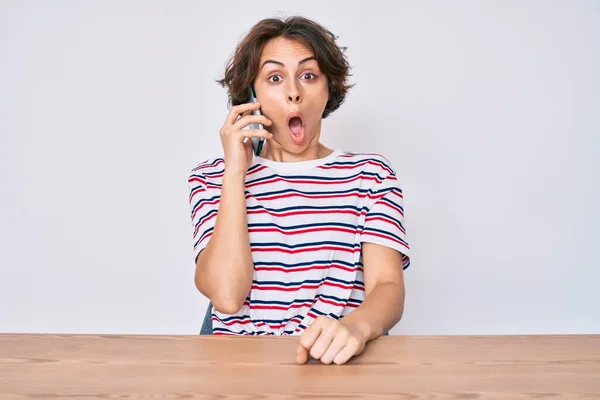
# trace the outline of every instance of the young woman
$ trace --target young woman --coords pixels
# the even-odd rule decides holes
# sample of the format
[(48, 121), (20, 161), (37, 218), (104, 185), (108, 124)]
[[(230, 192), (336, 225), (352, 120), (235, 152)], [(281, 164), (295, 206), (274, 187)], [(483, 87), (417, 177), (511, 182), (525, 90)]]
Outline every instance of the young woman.
[[(197, 289), (213, 303), (212, 333), (222, 335), (300, 335), (296, 362), (305, 363), (310, 356), (323, 362), (341, 364), (363, 351), (367, 342), (388, 332), (402, 317), (405, 295), (403, 273), (410, 261), (404, 226), (403, 195), (392, 166), (384, 156), (328, 148), (320, 142), (322, 120), (339, 108), (352, 85), (348, 85), (349, 65), (333, 34), (318, 23), (295, 15), (284, 20), (271, 18), (258, 22), (239, 44), (220, 83), (228, 89), (231, 108), (219, 133), (225, 157), (206, 160), (193, 169), (189, 178), (191, 215), (196, 262), (195, 281)], [(259, 156), (254, 156), (250, 137), (266, 138), (265, 145)], [(254, 88), (258, 103), (248, 103), (250, 85)], [(251, 124), (263, 124), (264, 129), (244, 129)], [(251, 115), (254, 109), (260, 109), (262, 115)]]

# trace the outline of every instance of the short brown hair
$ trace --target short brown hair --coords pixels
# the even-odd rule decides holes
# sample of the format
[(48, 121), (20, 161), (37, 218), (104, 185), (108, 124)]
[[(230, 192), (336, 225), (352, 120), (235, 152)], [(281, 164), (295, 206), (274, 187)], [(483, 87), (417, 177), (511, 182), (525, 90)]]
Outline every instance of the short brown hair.
[(284, 19), (271, 18), (263, 19), (254, 26), (238, 45), (233, 55), (227, 64), (224, 77), (216, 82), (228, 88), (228, 105), (235, 105), (246, 103), (249, 99), (248, 86), (252, 84), (258, 72), (258, 65), (262, 51), (268, 41), (281, 36), (293, 40), (299, 40), (313, 50), (320, 68), (328, 79), (329, 98), (321, 118), (326, 118), (329, 114), (338, 109), (344, 101), (348, 90), (355, 85), (347, 83), (350, 73), (350, 66), (344, 54), (346, 47), (338, 47), (335, 41), (337, 37), (321, 25), (309, 19), (299, 16), (292, 16)]

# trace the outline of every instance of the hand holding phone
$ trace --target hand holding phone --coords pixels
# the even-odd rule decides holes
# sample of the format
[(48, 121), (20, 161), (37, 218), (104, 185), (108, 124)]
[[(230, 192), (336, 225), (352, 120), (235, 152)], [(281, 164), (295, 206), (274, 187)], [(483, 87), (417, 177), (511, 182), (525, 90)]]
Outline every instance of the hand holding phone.
[[(229, 112), (219, 132), (224, 151), (226, 170), (236, 174), (241, 173), (245, 173), (252, 163), (253, 154), (260, 154), (264, 140), (274, 137), (271, 133), (264, 129), (256, 129), (255, 127), (271, 126), (273, 122), (259, 112), (258, 113), (251, 113), (255, 110), (259, 110), (260, 107), (254, 95), (254, 101), (241, 104), (232, 107)], [(247, 143), (248, 138), (254, 139), (261, 137), (262, 141), (252, 141), (251, 144)], [(252, 129), (244, 129), (247, 127), (253, 127)]]

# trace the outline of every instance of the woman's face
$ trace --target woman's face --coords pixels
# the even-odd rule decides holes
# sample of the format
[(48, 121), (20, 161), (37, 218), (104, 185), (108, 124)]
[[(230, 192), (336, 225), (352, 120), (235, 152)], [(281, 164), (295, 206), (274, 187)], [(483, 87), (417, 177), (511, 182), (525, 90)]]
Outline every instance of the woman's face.
[(259, 63), (259, 69), (254, 85), (257, 98), (261, 105), (261, 112), (274, 123), (270, 127), (264, 128), (274, 134), (273, 140), (287, 151), (297, 154), (301, 153), (311, 145), (318, 144), (321, 127), (321, 118), (329, 97), (327, 77), (322, 73), (311, 49), (299, 41), (278, 37), (268, 42), (263, 49)]

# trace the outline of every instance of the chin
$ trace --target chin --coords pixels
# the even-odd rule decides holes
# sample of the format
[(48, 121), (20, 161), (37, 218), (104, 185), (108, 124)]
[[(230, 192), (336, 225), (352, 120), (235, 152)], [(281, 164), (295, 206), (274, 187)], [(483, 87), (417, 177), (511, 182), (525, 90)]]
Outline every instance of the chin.
[[(309, 146), (313, 142), (314, 138), (312, 137), (305, 137), (300, 144), (295, 143), (291, 137), (289, 137), (290, 133), (287, 131), (282, 132), (278, 131), (279, 132), (274, 133), (274, 138), (278, 147), (285, 151), (289, 153), (296, 154), (300, 154), (304, 152)], [(284, 136), (284, 140), (280, 140), (281, 136), (280, 135)]]

